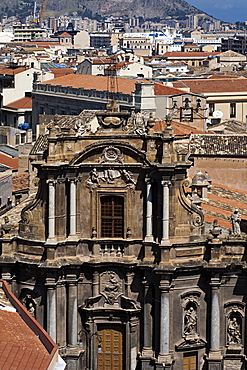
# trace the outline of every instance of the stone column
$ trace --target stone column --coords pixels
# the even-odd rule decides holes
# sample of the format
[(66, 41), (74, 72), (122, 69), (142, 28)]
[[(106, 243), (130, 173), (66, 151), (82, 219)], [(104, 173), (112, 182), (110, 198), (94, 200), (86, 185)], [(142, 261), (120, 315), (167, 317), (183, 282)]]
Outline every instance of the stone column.
[(169, 368), (169, 365), (171, 365), (171, 357), (169, 353), (170, 349), (169, 347), (170, 335), (170, 306), (169, 297), (170, 283), (168, 278), (161, 280), (160, 285), (161, 296), (160, 301), (161, 299), (160, 318), (160, 352), (158, 358), (158, 363), (162, 363), (166, 365), (166, 368)]
[(211, 328), (211, 332), (210, 349), (213, 350), (219, 350), (220, 345), (219, 341), (220, 335), (220, 314), (219, 293), (219, 288), (220, 284), (219, 279), (218, 277), (212, 277), (211, 280)]
[(77, 319), (78, 315), (77, 294), (77, 282), (76, 275), (72, 274), (67, 275), (68, 291), (68, 311), (67, 309), (68, 315), (67, 321), (68, 323), (68, 344), (74, 346), (76, 346), (78, 342), (78, 326)]
[(152, 318), (151, 314), (152, 304), (152, 296), (151, 287), (146, 279), (147, 278), (144, 278), (142, 284), (143, 282), (144, 290), (144, 298), (143, 317), (144, 321), (143, 328), (144, 341), (143, 343), (142, 358), (144, 359), (153, 357), (152, 342)]
[(70, 182), (70, 236), (75, 236), (76, 234), (76, 181), (75, 179), (71, 179)]
[(137, 342), (138, 344), (137, 334), (138, 320), (136, 317), (132, 317), (130, 320), (130, 364), (129, 369), (131, 370), (135, 370), (137, 365)]
[(57, 343), (59, 347), (65, 347), (66, 345), (66, 339), (67, 335), (66, 330), (66, 325), (67, 311), (66, 313), (67, 308), (65, 303), (66, 297), (66, 287), (64, 278), (65, 277), (61, 276), (57, 283), (56, 292), (57, 304), (56, 302), (57, 308)]
[(211, 281), (210, 286), (211, 284), (211, 329), (210, 348), (210, 352), (208, 358), (208, 365), (209, 370), (214, 369), (216, 370), (221, 369), (221, 360), (222, 358), (220, 348), (220, 307), (219, 294), (220, 280), (218, 274), (211, 277)]
[(49, 190), (48, 209), (48, 239), (54, 239), (55, 237), (55, 181), (53, 180), (49, 180), (47, 181)]
[(47, 331), (49, 335), (50, 335), (54, 342), (56, 342), (56, 286), (55, 279), (53, 278), (48, 278), (46, 279), (47, 293)]
[(93, 297), (98, 296), (99, 294), (99, 275), (98, 271), (94, 271), (93, 275), (92, 284), (92, 293)]
[(164, 243), (168, 241), (169, 239), (169, 190), (170, 182), (168, 181), (162, 181), (161, 183), (163, 187), (163, 204), (162, 223), (162, 243)]
[(154, 240), (153, 235), (153, 231), (152, 222), (153, 214), (152, 205), (153, 207), (152, 200), (152, 189), (151, 180), (150, 178), (146, 178), (146, 234), (145, 241), (149, 242), (153, 242)]

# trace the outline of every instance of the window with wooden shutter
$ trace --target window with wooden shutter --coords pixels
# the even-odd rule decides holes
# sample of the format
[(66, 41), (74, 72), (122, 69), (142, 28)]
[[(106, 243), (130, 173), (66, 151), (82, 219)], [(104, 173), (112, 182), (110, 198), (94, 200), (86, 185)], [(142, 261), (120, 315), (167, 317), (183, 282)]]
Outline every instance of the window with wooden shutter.
[(101, 237), (107, 237), (111, 238), (118, 237), (123, 238), (124, 220), (124, 198), (119, 196), (102, 196), (101, 199)]

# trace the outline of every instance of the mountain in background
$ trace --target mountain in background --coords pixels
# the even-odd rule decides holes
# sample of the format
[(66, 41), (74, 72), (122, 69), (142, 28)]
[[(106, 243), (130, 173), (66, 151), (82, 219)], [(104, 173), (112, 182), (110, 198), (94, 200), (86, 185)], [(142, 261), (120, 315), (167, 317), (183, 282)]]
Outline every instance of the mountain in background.
[[(180, 19), (186, 19), (186, 15), (195, 14), (205, 14), (206, 17), (211, 18), (203, 12), (190, 5), (184, 0), (103, 0), (48, 0), (47, 3), (45, 17), (50, 16), (57, 16), (63, 14), (70, 14), (74, 12), (83, 17), (95, 18), (98, 19), (107, 17), (111, 15), (125, 17), (134, 16), (141, 17), (145, 20), (152, 20), (159, 21), (169, 17)], [(26, 16), (33, 14), (34, 1), (27, 0), (23, 1), (17, 0), (1, 0), (0, 13), (0, 17), (7, 15), (8, 17), (13, 15), (17, 16), (21, 19)], [(41, 6), (42, 2), (43, 1), (37, 0), (37, 9)]]

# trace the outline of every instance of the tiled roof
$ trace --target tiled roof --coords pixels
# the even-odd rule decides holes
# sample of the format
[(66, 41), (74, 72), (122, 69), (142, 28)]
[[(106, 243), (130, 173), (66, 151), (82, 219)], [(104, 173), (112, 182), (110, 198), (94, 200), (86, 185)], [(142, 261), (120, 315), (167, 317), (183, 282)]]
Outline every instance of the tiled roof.
[(32, 109), (32, 98), (30, 97), (25, 97), (6, 105), (6, 107), (18, 109)]
[(72, 74), (76, 73), (70, 68), (51, 68), (50, 71), (54, 74), (54, 78), (60, 77), (66, 75)]
[(205, 57), (206, 58), (210, 56), (216, 56), (220, 53), (218, 52), (212, 52), (214, 53), (206, 52), (186, 52), (176, 51), (174, 52), (167, 52), (161, 56), (169, 59), (170, 58), (187, 58), (185, 59), (193, 58), (197, 58), (197, 57), (201, 59), (201, 58)]
[(45, 47), (54, 46), (60, 46), (60, 43), (56, 41), (57, 42), (53, 41), (27, 41), (29, 42), (25, 42), (25, 45), (30, 46), (28, 45), (33, 45)]
[[(47, 84), (65, 86), (70, 86), (76, 88), (95, 89), (101, 91), (107, 90), (110, 84), (109, 81), (109, 77), (105, 76), (99, 76), (79, 74), (71, 74), (71, 75), (59, 77), (58, 78), (43, 82), (43, 84)], [(143, 79), (121, 78), (116, 78), (115, 81), (117, 82), (116, 85), (119, 91), (126, 94), (131, 94), (135, 89), (135, 82), (149, 82)]]
[(220, 184), (213, 182), (209, 193), (208, 194), (208, 200), (206, 203), (202, 203), (202, 207), (204, 212), (205, 217), (205, 221), (209, 223), (213, 223), (214, 219), (217, 219), (220, 226), (227, 229), (231, 229), (231, 223), (230, 219), (231, 215), (236, 208), (238, 208), (241, 215), (242, 220), (247, 221), (247, 192), (236, 189)]
[(191, 92), (196, 93), (213, 93), (236, 92), (247, 92), (247, 78), (233, 78), (229, 79), (223, 78), (222, 79), (218, 78), (216, 84), (214, 79), (196, 79), (176, 81), (173, 82), (173, 86), (176, 88), (184, 88), (185, 85), (189, 88)]
[(24, 370), (28, 369), (33, 370), (43, 370), (48, 369), (49, 365), (53, 359), (57, 352), (58, 348), (41, 326), (36, 321), (26, 310), (12, 293), (8, 287), (6, 282), (0, 279), (0, 301), (1, 305), (0, 316), (0, 369), (5, 370)]
[(96, 59), (91, 59), (92, 64), (96, 65), (99, 64), (114, 64), (114, 61), (110, 58), (94, 58)]
[(14, 175), (12, 178), (12, 192), (14, 193), (23, 190), (27, 190), (29, 187), (29, 177), (28, 173), (24, 173), (22, 174)]
[(155, 95), (175, 95), (183, 93), (184, 95), (184, 91), (179, 89), (177, 89), (173, 87), (167, 86), (159, 83), (155, 83), (154, 88)]
[(18, 169), (18, 158), (12, 158), (2, 153), (0, 153), (0, 163), (9, 167), (10, 167), (15, 171), (19, 170)]
[(240, 78), (244, 78), (243, 76), (239, 77), (235, 77), (234, 75), (234, 77), (231, 75), (213, 74), (215, 75), (211, 75), (206, 79), (225, 79)]
[(72, 39), (72, 37), (69, 33), (65, 32), (64, 32), (58, 36), (56, 37), (71, 37)]
[[(179, 136), (184, 135), (189, 135), (193, 133), (196, 134), (201, 134), (204, 132), (194, 127), (190, 126), (189, 125), (174, 121), (172, 121), (171, 127), (172, 126), (174, 130), (174, 134)], [(158, 132), (162, 132), (167, 126), (164, 120), (159, 120), (155, 121), (154, 130)]]
[(16, 68), (12, 68), (4, 67), (0, 68), (0, 74), (3, 75), (15, 75), (24, 71), (28, 69), (29, 68), (23, 67), (25, 66), (21, 66)]
[[(43, 84), (47, 84), (65, 86), (70, 86), (76, 88), (94, 89), (102, 91), (109, 89), (110, 84), (109, 77), (105, 76), (99, 76), (79, 74), (70, 74), (72, 75), (59, 77), (48, 81), (43, 82)], [(120, 92), (127, 94), (131, 94), (135, 89), (135, 83), (140, 82), (149, 82), (148, 80), (136, 78), (124, 78), (118, 77), (114, 79), (116, 87)], [(172, 95), (184, 93), (184, 91), (171, 87), (164, 85), (159, 82), (155, 82), (154, 87), (155, 95)]]

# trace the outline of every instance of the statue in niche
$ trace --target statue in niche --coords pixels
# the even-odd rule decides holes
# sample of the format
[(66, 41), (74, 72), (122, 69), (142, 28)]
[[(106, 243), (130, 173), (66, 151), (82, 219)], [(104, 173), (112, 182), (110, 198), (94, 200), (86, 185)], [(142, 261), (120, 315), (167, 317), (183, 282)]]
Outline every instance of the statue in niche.
[(232, 213), (231, 218), (232, 230), (232, 234), (239, 235), (241, 234), (240, 224), (241, 222), (241, 215), (238, 210), (239, 209), (234, 209), (236, 210)]
[(231, 319), (230, 317), (227, 330), (228, 338), (228, 344), (235, 344), (233, 345), (241, 344), (241, 339), (240, 326), (237, 321), (237, 319), (238, 318), (234, 317)]
[(184, 320), (184, 334), (192, 334), (196, 333), (197, 329), (197, 316), (196, 311), (192, 305), (188, 307), (185, 313)]
[(27, 310), (30, 314), (32, 316), (35, 318), (36, 310), (36, 305), (30, 294), (26, 294), (26, 295), (22, 300), (21, 299), (22, 303)]

